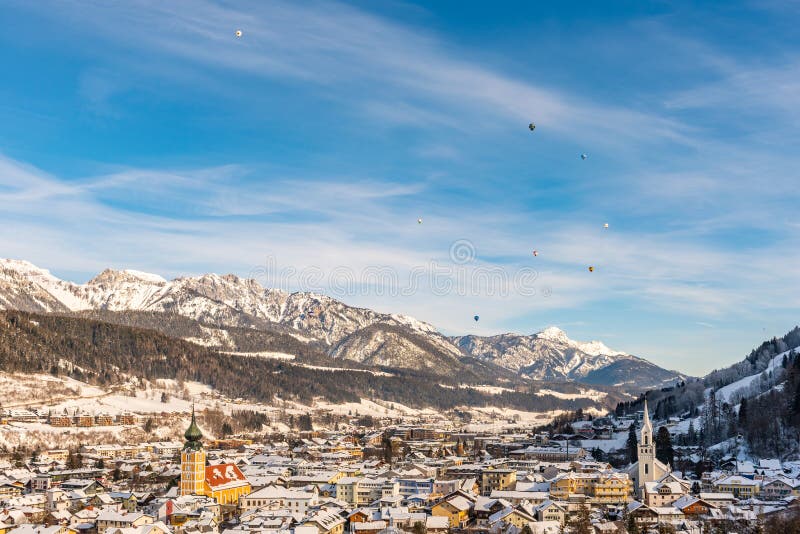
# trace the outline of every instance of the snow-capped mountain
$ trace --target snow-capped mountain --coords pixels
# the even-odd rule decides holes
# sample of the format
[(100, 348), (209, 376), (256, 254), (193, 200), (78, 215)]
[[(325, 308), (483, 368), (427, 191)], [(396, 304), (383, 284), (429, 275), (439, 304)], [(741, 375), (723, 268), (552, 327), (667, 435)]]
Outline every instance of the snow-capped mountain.
[[(0, 308), (34, 312), (154, 312), (189, 318), (202, 324), (202, 337), (191, 336), (191, 341), (226, 350), (237, 350), (226, 328), (246, 328), (287, 334), (326, 353), (330, 358), (351, 360), (371, 365), (437, 371), (445, 375), (470, 366), (471, 372), (507, 376), (509, 370), (528, 378), (544, 380), (577, 380), (603, 385), (632, 384), (642, 387), (652, 387), (679, 377), (677, 373), (666, 371), (642, 359), (612, 350), (599, 341), (584, 343), (570, 340), (563, 331), (552, 327), (531, 336), (509, 334), (487, 337), (471, 336), (447, 338), (431, 325), (403, 315), (379, 313), (369, 309), (352, 307), (326, 296), (312, 293), (291, 293), (262, 287), (257, 281), (230, 275), (210, 274), (166, 280), (160, 276), (132, 270), (105, 270), (84, 285), (58, 279), (46, 270), (25, 261), (0, 259)], [(477, 369), (475, 358), (484, 362)]]
[(647, 361), (632, 355), (610, 349), (600, 341), (581, 342), (569, 339), (565, 332), (556, 327), (550, 327), (532, 335), (506, 334), (484, 337), (472, 335), (452, 338), (453, 342), (468, 354), (478, 358), (515, 371), (524, 376), (539, 380), (570, 380), (611, 385), (623, 385), (643, 381), (642, 387), (655, 387), (682, 377), (678, 373), (667, 371)]
[[(413, 367), (425, 364), (426, 359), (414, 357), (435, 350), (439, 360), (448, 359), (454, 361), (463, 356), (462, 352), (431, 325), (406, 316), (380, 313), (368, 309), (352, 307), (326, 296), (310, 293), (292, 293), (264, 288), (257, 281), (230, 275), (208, 274), (196, 277), (186, 277), (168, 281), (156, 275), (129, 270), (118, 271), (107, 269), (85, 284), (77, 284), (59, 279), (46, 270), (25, 261), (0, 259), (0, 308), (37, 312), (60, 312), (94, 310), (163, 312), (187, 317), (213, 327), (285, 327), (299, 339), (320, 344), (334, 357), (400, 367)], [(381, 325), (385, 328), (393, 327), (390, 334), (376, 335), (380, 329), (373, 329), (370, 336), (363, 330), (374, 325)], [(217, 345), (223, 337), (209, 329), (206, 344)], [(390, 335), (392, 342), (386, 343), (385, 335)]]

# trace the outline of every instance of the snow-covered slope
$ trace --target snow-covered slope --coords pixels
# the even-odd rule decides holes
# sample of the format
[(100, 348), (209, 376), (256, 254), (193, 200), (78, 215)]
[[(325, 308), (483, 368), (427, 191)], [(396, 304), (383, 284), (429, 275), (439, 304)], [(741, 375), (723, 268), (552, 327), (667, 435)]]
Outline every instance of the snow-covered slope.
[[(581, 342), (570, 340), (562, 330), (552, 327), (531, 336), (509, 334), (487, 337), (469, 336), (447, 339), (431, 325), (403, 315), (379, 313), (369, 309), (352, 307), (324, 295), (303, 292), (291, 293), (262, 287), (257, 281), (231, 275), (210, 274), (166, 280), (160, 276), (131, 270), (105, 270), (84, 285), (58, 279), (49, 272), (25, 261), (0, 259), (0, 309), (15, 309), (34, 312), (71, 312), (94, 310), (120, 312), (159, 312), (192, 319), (205, 325), (203, 338), (191, 338), (195, 342), (228, 350), (234, 347), (219, 343), (227, 334), (219, 328), (241, 327), (268, 330), (280, 329), (304, 343), (311, 343), (332, 357), (370, 364), (417, 369), (437, 369), (446, 374), (469, 364), (475, 373), (497, 376), (510, 370), (523, 376), (543, 380), (577, 380), (606, 385), (635, 384), (641, 388), (654, 387), (679, 376), (633, 356), (612, 350), (599, 341)], [(486, 362), (475, 368), (475, 359), (464, 360), (467, 355)], [(258, 347), (247, 350), (271, 350)]]
[(523, 335), (511, 333), (488, 337), (472, 336), (457, 337), (452, 340), (466, 352), (476, 357), (516, 371), (525, 376), (539, 380), (569, 379), (609, 385), (620, 385), (634, 383), (639, 379), (642, 387), (654, 387), (681, 378), (680, 374), (662, 369), (647, 361), (625, 353), (613, 350), (598, 341), (582, 342), (569, 339), (565, 332), (554, 326), (532, 335)]
[[(738, 396), (751, 397), (758, 393), (752, 391), (752, 386), (764, 376), (768, 378), (770, 374), (774, 375), (781, 370), (782, 359), (792, 351), (786, 351), (773, 357), (769, 362), (766, 369), (758, 373), (746, 377), (718, 389), (715, 393), (717, 399), (726, 402), (733, 401), (738, 402)], [(775, 381), (777, 377), (772, 379)]]
[[(159, 276), (130, 270), (118, 271), (107, 269), (84, 285), (61, 280), (28, 262), (15, 260), (0, 260), (0, 308), (37, 312), (56, 312), (93, 310), (161, 312), (180, 315), (211, 325), (234, 327), (284, 326), (299, 334), (298, 338), (313, 340), (329, 350), (332, 355), (358, 361), (410, 367), (426, 367), (432, 347), (440, 364), (442, 358), (456, 361), (464, 354), (431, 325), (403, 315), (379, 313), (368, 309), (352, 307), (326, 296), (310, 293), (292, 293), (264, 288), (254, 280), (230, 275), (209, 274), (167, 281)], [(391, 335), (392, 343), (381, 342), (379, 337), (353, 336), (374, 324), (395, 327)], [(427, 356), (419, 348), (422, 344), (427, 348)]]

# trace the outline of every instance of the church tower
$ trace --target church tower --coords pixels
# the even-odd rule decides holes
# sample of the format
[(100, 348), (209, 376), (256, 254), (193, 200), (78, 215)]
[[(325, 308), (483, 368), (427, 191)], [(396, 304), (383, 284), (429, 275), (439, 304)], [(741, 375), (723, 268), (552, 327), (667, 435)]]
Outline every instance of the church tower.
[(653, 441), (653, 430), (649, 415), (646, 398), (644, 404), (643, 426), (641, 430), (640, 441), (638, 447), (638, 478), (637, 480), (639, 487), (644, 486), (645, 482), (656, 481), (655, 464), (655, 445)]
[(193, 405), (190, 425), (184, 435), (186, 440), (181, 455), (181, 467), (180, 490), (180, 495), (204, 495), (204, 490), (206, 459), (206, 455), (201, 442), (202, 434), (196, 423), (194, 407)]

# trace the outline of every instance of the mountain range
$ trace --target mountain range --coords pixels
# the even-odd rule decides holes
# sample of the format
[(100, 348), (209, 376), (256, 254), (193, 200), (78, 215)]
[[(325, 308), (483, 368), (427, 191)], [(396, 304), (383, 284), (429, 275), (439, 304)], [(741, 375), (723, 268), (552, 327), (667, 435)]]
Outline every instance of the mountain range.
[(350, 306), (324, 295), (301, 292), (292, 293), (263, 287), (256, 281), (235, 276), (210, 274), (167, 280), (157, 275), (131, 270), (105, 270), (83, 285), (65, 281), (26, 261), (0, 259), (0, 309), (50, 314), (66, 314), (90, 316), (133, 326), (142, 326), (142, 314), (158, 314), (170, 318), (184, 318), (196, 322), (190, 327), (174, 320), (158, 319), (149, 326), (165, 334), (228, 353), (278, 354), (287, 347), (302, 347), (327, 359), (328, 365), (359, 365), (422, 371), (449, 377), (458, 372), (490, 384), (498, 380), (573, 381), (634, 391), (660, 387), (684, 378), (680, 373), (663, 369), (645, 359), (610, 349), (599, 341), (583, 342), (573, 341), (560, 329), (551, 327), (533, 335), (505, 334), (485, 337), (479, 336), (447, 337), (429, 324), (404, 315), (380, 313), (369, 309)]

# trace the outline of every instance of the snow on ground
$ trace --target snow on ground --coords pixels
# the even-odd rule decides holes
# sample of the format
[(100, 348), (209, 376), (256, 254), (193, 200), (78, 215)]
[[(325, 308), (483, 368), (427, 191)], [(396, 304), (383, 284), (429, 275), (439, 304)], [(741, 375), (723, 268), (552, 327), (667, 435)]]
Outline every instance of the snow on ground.
[(202, 346), (211, 347), (228, 347), (232, 345), (228, 331), (226, 330), (201, 326), (201, 329), (205, 335), (199, 338), (195, 337), (187, 337), (183, 340)]
[[(718, 400), (727, 401), (739, 391), (748, 389), (755, 381), (759, 380), (761, 375), (764, 371), (752, 375), (741, 379), (725, 386), (716, 391), (716, 397)], [(787, 351), (777, 355), (771, 359), (765, 371), (769, 373), (770, 371), (774, 372), (776, 368), (781, 366), (783, 357), (791, 351)]]
[(156, 274), (148, 273), (141, 271), (129, 269), (122, 270), (124, 273), (144, 281), (157, 284), (166, 284), (167, 280), (160, 276)]
[(683, 434), (687, 434), (689, 429), (690, 423), (694, 421), (694, 427), (695, 431), (699, 433), (702, 426), (702, 418), (703, 417), (699, 416), (695, 418), (690, 418), (684, 419), (678, 422), (673, 425), (668, 426), (670, 432), (674, 433)]
[(628, 435), (628, 431), (614, 433), (612, 439), (605, 440), (599, 439), (584, 439), (580, 440), (582, 447), (587, 450), (598, 448), (605, 452), (608, 452), (625, 448)]
[[(205, 384), (197, 382), (189, 381), (182, 384), (191, 396), (206, 395), (210, 395), (214, 393), (214, 389)], [(154, 383), (157, 387), (176, 390), (180, 389), (181, 384), (177, 380), (171, 379), (156, 379)]]
[(502, 408), (482, 407), (469, 409), (473, 416), (473, 420), (470, 424), (466, 425), (466, 431), (471, 432), (498, 432), (506, 429), (523, 425), (544, 425), (549, 423), (557, 416), (565, 412), (561, 410), (557, 410), (546, 412), (531, 412)]
[(161, 403), (161, 391), (156, 390), (144, 391), (136, 391), (135, 396), (120, 394), (112, 394), (92, 399), (81, 398), (68, 400), (51, 406), (53, 413), (63, 413), (65, 409), (70, 415), (77, 410), (93, 415), (103, 414), (116, 415), (126, 412), (145, 413), (159, 413), (190, 412), (192, 402), (175, 397), (170, 397), (167, 403)]
[(296, 409), (308, 411), (310, 409), (325, 410), (329, 410), (333, 413), (341, 415), (369, 415), (375, 417), (390, 417), (394, 418), (405, 417), (433, 416), (438, 414), (437, 410), (429, 409), (414, 409), (396, 402), (362, 399), (358, 403), (354, 402), (335, 404), (323, 401), (317, 401), (310, 408), (300, 404), (292, 403)]
[(457, 387), (464, 389), (471, 389), (492, 395), (498, 395), (504, 392), (512, 392), (516, 391), (513, 389), (495, 386), (485, 385), (475, 385), (461, 384)]
[(87, 397), (93, 397), (105, 394), (105, 390), (65, 377), (57, 377), (45, 374), (28, 374), (0, 373), (0, 403), (5, 409), (43, 404), (70, 398)]
[(607, 396), (607, 392), (602, 392), (590, 389), (586, 390), (582, 389), (577, 393), (564, 393), (547, 389), (541, 389), (535, 394), (538, 396), (550, 395), (560, 399), (569, 400), (582, 399), (586, 398), (598, 401)]

